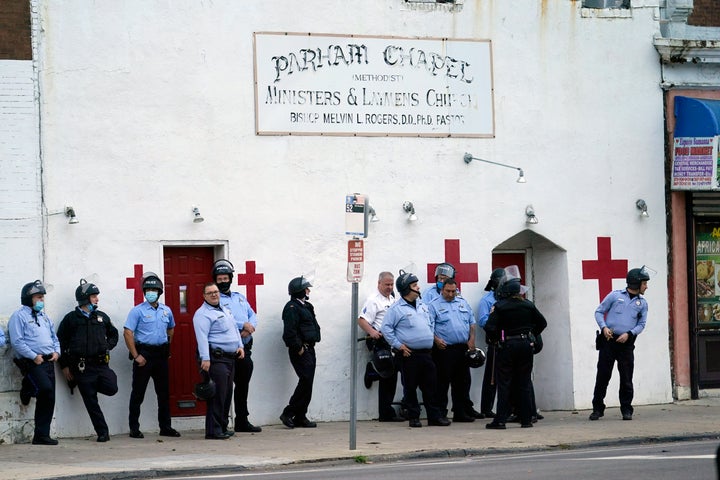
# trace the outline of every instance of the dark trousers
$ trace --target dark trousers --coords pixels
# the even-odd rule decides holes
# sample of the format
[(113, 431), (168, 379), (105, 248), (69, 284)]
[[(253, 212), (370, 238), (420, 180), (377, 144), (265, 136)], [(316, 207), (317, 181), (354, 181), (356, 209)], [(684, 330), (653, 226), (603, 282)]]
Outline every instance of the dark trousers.
[(288, 349), (290, 361), (298, 378), (298, 383), (290, 399), (288, 404), (282, 412), (294, 419), (305, 419), (312, 396), (312, 392), (316, 365), (316, 354), (313, 346), (308, 346), (301, 356), (292, 349)]
[(248, 399), (249, 385), (254, 369), (254, 364), (251, 356), (252, 352), (252, 346), (253, 340), (244, 345), (244, 351), (245, 357), (242, 359), (238, 358), (235, 363), (234, 378), (234, 402), (235, 420), (236, 424), (247, 422), (247, 418), (249, 414), (247, 399)]
[(634, 364), (634, 341), (619, 343), (613, 340), (609, 341), (603, 338), (599, 345), (597, 372), (592, 403), (594, 411), (604, 412), (605, 408), (604, 399), (607, 391), (607, 387), (612, 375), (613, 367), (616, 361), (619, 374), (619, 397), (621, 413), (632, 415), (634, 410), (631, 404), (634, 396), (633, 380)]
[(487, 413), (492, 411), (495, 401), (497, 386), (495, 375), (496, 353), (496, 345), (492, 344), (488, 344), (487, 349), (486, 359), (481, 394), (481, 413)]
[(117, 381), (117, 377), (114, 371), (105, 364), (86, 364), (84, 372), (80, 372), (75, 368), (70, 368), (75, 379), (79, 391), (94, 428), (98, 435), (109, 434), (109, 430), (98, 400), (98, 393), (109, 396), (115, 395), (118, 390)]
[(437, 405), (437, 372), (429, 349), (424, 351), (414, 350), (407, 358), (399, 352), (395, 354), (401, 357), (401, 372), (403, 380), (404, 402), (410, 419), (418, 419), (420, 415), (420, 408), (417, 395), (417, 388), (421, 390), (428, 420), (434, 420), (443, 416)]
[(35, 425), (34, 432), (35, 437), (49, 436), (51, 423), (54, 411), (55, 401), (55, 362), (46, 361), (39, 365), (32, 364), (29, 369), (23, 383), (24, 388), (28, 387), (35, 393), (36, 401), (34, 416)]
[[(396, 369), (392, 375), (386, 378), (380, 378), (378, 382), (378, 408), (379, 418), (384, 419), (391, 419), (397, 416), (396, 409), (392, 406), (396, 393), (398, 374)], [(399, 369), (399, 365), (396, 360), (398, 356), (394, 356), (395, 367)]]
[(494, 421), (498, 423), (505, 423), (513, 406), (522, 424), (531, 424), (531, 377), (533, 365), (533, 349), (528, 340), (523, 339), (503, 342), (496, 350), (496, 363), (495, 367), (498, 399), (497, 414)]
[(471, 382), (470, 370), (465, 357), (465, 353), (468, 349), (466, 344), (449, 345), (444, 349), (440, 349), (435, 346), (432, 351), (432, 357), (437, 369), (437, 403), (443, 416), (447, 416), (448, 390), (451, 387), (452, 409), (455, 415), (466, 416), (472, 407), (469, 397)]
[(216, 387), (216, 392), (212, 399), (207, 402), (205, 425), (205, 434), (211, 436), (219, 436), (224, 432), (228, 430), (228, 416), (233, 394), (232, 384), (234, 375), (235, 365), (235, 359), (222, 357), (212, 357), (209, 371), (209, 375)]
[(152, 377), (157, 398), (158, 410), (158, 422), (160, 430), (172, 429), (169, 404), (169, 372), (167, 352), (159, 347), (153, 351), (140, 349), (139, 353), (146, 359), (146, 364), (142, 367), (133, 361), (132, 388), (129, 405), (129, 426), (131, 430), (139, 430), (140, 407), (144, 399), (149, 381)]

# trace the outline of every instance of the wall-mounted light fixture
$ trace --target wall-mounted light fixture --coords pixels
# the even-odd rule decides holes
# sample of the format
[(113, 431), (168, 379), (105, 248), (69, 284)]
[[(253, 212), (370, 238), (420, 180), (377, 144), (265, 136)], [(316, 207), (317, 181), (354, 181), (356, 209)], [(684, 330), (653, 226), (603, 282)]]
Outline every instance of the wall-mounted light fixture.
[(469, 153), (465, 153), (463, 159), (466, 164), (470, 164), (472, 160), (475, 160), (487, 163), (517, 170), (519, 174), (517, 181), (517, 183), (526, 183), (526, 180), (524, 176), (524, 172), (522, 168), (501, 163), (483, 159), (472, 156), (473, 155)]
[(198, 207), (193, 205), (192, 209), (193, 217), (193, 223), (200, 223), (204, 221), (204, 219), (201, 214)]
[(649, 217), (648, 209), (647, 206), (646, 202), (642, 199), (638, 199), (636, 202), (636, 207), (641, 211), (640, 216), (645, 217)]
[(79, 221), (72, 206), (66, 206), (64, 210), (64, 215), (69, 218), (68, 223), (69, 224), (77, 224), (80, 222)]
[(532, 205), (528, 205), (526, 208), (525, 212), (526, 216), (526, 223), (529, 224), (538, 224), (539, 221), (535, 213), (534, 209)]
[(375, 209), (371, 206), (369, 206), (370, 223), (371, 222), (378, 222), (379, 220), (379, 218), (377, 217)]
[(413, 203), (409, 201), (405, 201), (403, 204), (403, 210), (410, 215), (408, 215), (408, 221), (416, 221), (417, 219), (417, 215), (416, 215)]

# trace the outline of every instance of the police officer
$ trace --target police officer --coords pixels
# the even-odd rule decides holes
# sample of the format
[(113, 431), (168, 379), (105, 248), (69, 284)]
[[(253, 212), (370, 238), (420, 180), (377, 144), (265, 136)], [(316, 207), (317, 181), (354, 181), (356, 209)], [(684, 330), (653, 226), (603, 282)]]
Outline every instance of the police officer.
[(520, 278), (513, 278), (505, 282), (499, 287), (502, 299), (498, 300), (485, 325), (485, 330), (489, 340), (498, 343), (495, 369), (498, 393), (497, 415), (491, 423), (486, 424), (487, 429), (505, 429), (507, 419), (510, 413), (511, 405), (515, 407), (523, 428), (532, 427), (531, 378), (533, 363), (533, 335), (538, 336), (547, 326), (547, 321), (531, 301), (522, 298)]
[(440, 292), (442, 288), (444, 281), (450, 278), (455, 278), (455, 269), (453, 265), (449, 263), (439, 263), (435, 270), (435, 284), (427, 288), (422, 294), (422, 298), (425, 304), (430, 304), (434, 299), (441, 297)]
[(438, 426), (447, 426), (451, 423), (443, 414), (437, 404), (437, 373), (431, 354), (434, 337), (430, 316), (427, 306), (420, 299), (420, 292), (418, 288), (418, 278), (413, 274), (401, 270), (395, 284), (401, 298), (389, 308), (383, 320), (381, 331), (386, 340), (400, 357), (401, 370), (404, 390), (404, 402), (409, 418), (409, 426), (413, 428), (423, 427), (420, 421), (420, 408), (417, 396), (417, 388), (421, 389), (429, 425)]
[[(261, 432), (262, 428), (249, 422), (248, 399), (249, 384), (253, 373), (254, 367), (251, 355), (253, 343), (253, 334), (257, 326), (257, 317), (245, 296), (238, 292), (231, 291), (234, 268), (231, 262), (223, 258), (215, 262), (212, 272), (213, 278), (220, 291), (220, 304), (225, 308), (230, 311), (235, 320), (237, 328), (242, 339), (244, 350), (244, 357), (237, 357), (234, 372), (234, 401), (235, 417), (234, 432)], [(229, 415), (230, 402), (228, 402), (225, 417)]]
[(20, 367), (23, 377), (20, 396), (22, 405), (28, 405), (32, 396), (37, 398), (34, 417), (35, 425), (32, 443), (42, 445), (57, 445), (58, 441), (50, 437), (50, 429), (55, 403), (55, 364), (60, 354), (60, 345), (54, 330), (53, 321), (44, 313), (44, 298), (46, 290), (40, 279), (23, 286), (21, 290), (21, 307), (11, 315), (8, 326), (11, 344), (16, 354), (15, 363)]
[[(486, 336), (487, 350), (487, 356), (482, 384), (480, 418), (494, 418), (495, 414), (492, 409), (495, 402), (496, 392), (495, 371), (496, 349), (496, 344), (489, 341)], [(497, 268), (492, 271), (490, 278), (484, 290), (488, 293), (483, 296), (478, 306), (478, 326), (483, 329), (486, 324), (492, 308), (497, 301), (495, 293), (499, 285), (505, 276), (505, 269), (501, 268)]]
[(220, 304), (220, 290), (213, 281), (205, 285), (203, 290), (204, 302), (195, 313), (193, 319), (193, 324), (197, 342), (201, 370), (208, 373), (210, 378), (215, 384), (215, 394), (207, 403), (205, 427), (205, 439), (225, 440), (229, 438), (235, 433), (228, 431), (228, 414), (233, 394), (233, 382), (236, 358), (244, 356), (243, 344), (232, 313)]
[(97, 435), (97, 442), (106, 442), (110, 439), (108, 426), (98, 401), (98, 393), (110, 396), (115, 395), (118, 390), (116, 373), (109, 367), (109, 353), (118, 343), (118, 332), (107, 315), (98, 309), (98, 295), (100, 291), (96, 285), (81, 279), (80, 284), (76, 289), (75, 296), (78, 306), (64, 317), (59, 326), (57, 334), (62, 352), (59, 362), (65, 377), (71, 387), (76, 383)]
[(124, 328), (124, 339), (129, 352), (129, 356), (133, 363), (132, 388), (129, 405), (129, 416), (130, 438), (144, 438), (139, 425), (140, 410), (150, 378), (152, 378), (157, 398), (158, 408), (158, 420), (161, 436), (180, 437), (180, 433), (172, 428), (169, 404), (169, 370), (168, 361), (170, 354), (170, 345), (174, 331), (175, 323), (171, 309), (157, 300), (163, 292), (163, 285), (158, 275), (153, 272), (143, 273), (142, 288), (146, 301), (139, 304), (130, 310)]
[(316, 428), (316, 423), (309, 420), (306, 415), (311, 400), (316, 364), (315, 344), (321, 340), (320, 327), (316, 318), (313, 305), (308, 302), (311, 284), (307, 279), (301, 276), (292, 279), (288, 285), (288, 292), (291, 297), (283, 309), (282, 316), (284, 326), (283, 333), (283, 340), (287, 347), (290, 361), (298, 378), (298, 383), (287, 405), (280, 416), (282, 423), (289, 428)]
[(385, 351), (384, 356), (380, 361), (385, 363), (378, 365), (379, 371), (374, 367), (372, 362), (367, 362), (364, 382), (366, 387), (370, 388), (374, 379), (379, 377), (378, 400), (379, 422), (394, 422), (405, 421), (397, 413), (392, 405), (395, 395), (397, 383), (397, 372), (399, 368), (399, 359), (391, 355), (387, 356), (386, 352), (390, 352), (391, 347), (385, 340), (380, 331), (386, 312), (395, 301), (394, 290), (394, 275), (388, 271), (380, 273), (378, 277), (377, 290), (367, 299), (357, 320), (358, 324), (367, 336), (367, 346), (375, 358)]
[(600, 331), (596, 344), (598, 351), (597, 372), (592, 403), (593, 409), (589, 419), (595, 421), (604, 415), (605, 406), (604, 400), (615, 362), (617, 361), (620, 379), (619, 394), (620, 407), (623, 420), (631, 420), (634, 410), (631, 403), (634, 395), (633, 379), (634, 361), (634, 347), (636, 338), (645, 328), (648, 310), (648, 304), (643, 296), (650, 278), (645, 266), (629, 270), (626, 276), (627, 288), (613, 291), (606, 296), (595, 311), (595, 319)]
[(454, 279), (449, 278), (444, 281), (440, 296), (430, 303), (429, 308), (431, 318), (434, 329), (434, 344), (432, 350), (432, 357), (437, 370), (437, 392), (438, 406), (443, 412), (443, 417), (447, 415), (448, 388), (451, 388), (453, 417), (453, 422), (472, 422), (476, 419), (471, 415), (472, 404), (469, 400), (471, 383), (470, 368), (466, 358), (466, 352), (471, 349), (475, 349), (476, 322), (471, 308), (467, 301), (457, 295), (457, 284)]

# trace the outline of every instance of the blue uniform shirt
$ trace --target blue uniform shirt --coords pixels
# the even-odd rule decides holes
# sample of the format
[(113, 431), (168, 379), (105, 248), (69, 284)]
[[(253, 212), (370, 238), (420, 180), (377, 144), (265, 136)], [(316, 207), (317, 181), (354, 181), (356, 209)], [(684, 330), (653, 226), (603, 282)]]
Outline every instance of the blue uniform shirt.
[(210, 350), (218, 348), (227, 353), (236, 352), (243, 345), (241, 340), (239, 331), (236, 326), (236, 322), (229, 310), (220, 305), (216, 307), (212, 306), (204, 301), (202, 305), (195, 313), (193, 319), (193, 324), (197, 341), (199, 354), (202, 361), (210, 360)]
[(442, 296), (441, 295), (436, 285), (437, 284), (433, 284), (423, 292), (421, 298), (424, 303), (428, 305), (436, 299)]
[(5, 346), (6, 342), (4, 331), (1, 328), (0, 330), (0, 347)]
[(54, 325), (48, 316), (42, 311), (33, 316), (33, 311), (30, 307), (22, 306), (11, 315), (8, 326), (9, 330), (10, 341), (16, 353), (18, 358), (24, 358), (33, 359), (38, 355), (52, 354), (54, 352), (60, 353), (60, 345), (54, 329)]
[(434, 334), (449, 345), (460, 344), (466, 344), (470, 336), (470, 326), (476, 323), (470, 306), (467, 301), (462, 298), (455, 297), (450, 301), (446, 300), (441, 296), (432, 302), (429, 306), (431, 321), (434, 327)]
[(168, 337), (167, 330), (175, 328), (175, 323), (173, 315), (169, 307), (159, 302), (157, 309), (152, 307), (150, 303), (146, 301), (132, 308), (128, 315), (124, 328), (133, 331), (135, 342), (139, 344), (156, 345), (160, 345), (168, 343)]
[[(244, 323), (250, 323), (255, 329), (257, 326), (257, 318), (255, 313), (244, 295), (238, 292), (230, 292), (230, 295), (220, 294), (220, 304), (230, 311), (235, 320), (239, 332), (243, 330)], [(247, 337), (242, 338), (243, 344), (247, 344), (252, 339), (252, 335), (245, 336)]]
[(428, 308), (420, 299), (416, 299), (416, 309), (402, 297), (391, 306), (385, 315), (381, 329), (381, 333), (389, 344), (394, 348), (398, 349), (403, 344), (411, 349), (429, 349), (433, 346), (434, 337)]
[(494, 291), (490, 291), (485, 295), (481, 299), (478, 306), (478, 313), (477, 311), (478, 318), (477, 323), (480, 327), (484, 327), (486, 325), (490, 312), (492, 308), (496, 302)]
[(616, 290), (608, 294), (595, 311), (595, 319), (601, 331), (606, 326), (619, 336), (626, 332), (630, 332), (637, 336), (644, 330), (647, 318), (648, 306), (647, 302), (642, 295), (638, 295), (631, 299), (627, 290)]

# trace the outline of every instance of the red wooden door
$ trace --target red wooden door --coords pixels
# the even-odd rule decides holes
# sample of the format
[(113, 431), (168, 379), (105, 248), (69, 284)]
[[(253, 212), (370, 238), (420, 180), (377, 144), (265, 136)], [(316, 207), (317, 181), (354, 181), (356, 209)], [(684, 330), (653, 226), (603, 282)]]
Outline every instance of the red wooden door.
[(197, 345), (192, 322), (194, 313), (203, 301), (203, 284), (212, 280), (211, 273), (214, 257), (213, 247), (165, 247), (164, 252), (164, 266), (165, 278), (164, 301), (172, 310), (176, 324), (171, 348), (170, 371), (170, 407), (172, 417), (205, 415), (205, 403), (197, 401), (192, 393), (193, 387), (199, 380), (198, 366), (196, 357)]
[(492, 257), (492, 269), (500, 268), (504, 268), (508, 266), (515, 265), (519, 268), (522, 284), (527, 285), (528, 280), (526, 276), (525, 267), (525, 253), (497, 253), (493, 252)]

